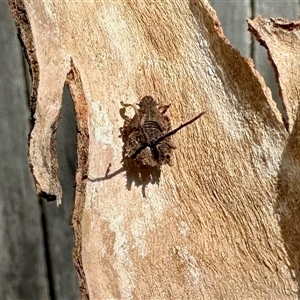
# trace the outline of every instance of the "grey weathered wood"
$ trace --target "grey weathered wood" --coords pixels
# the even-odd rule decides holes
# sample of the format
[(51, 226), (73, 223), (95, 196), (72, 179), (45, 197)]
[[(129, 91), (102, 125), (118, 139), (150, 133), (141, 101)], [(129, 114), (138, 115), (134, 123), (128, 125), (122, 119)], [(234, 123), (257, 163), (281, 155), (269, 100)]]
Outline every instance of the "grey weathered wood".
[(0, 45), (1, 53), (0, 60), (1, 66), (0, 89), (0, 133), (2, 141), (0, 149), (1, 160), (0, 165), (0, 175), (2, 186), (0, 190), (1, 222), (0, 232), (2, 232), (0, 246), (0, 282), (6, 283), (0, 285), (0, 299), (49, 299), (48, 285), (51, 284), (52, 294), (57, 300), (74, 299), (80, 299), (77, 277), (72, 260), (72, 254), (73, 236), (71, 226), (71, 218), (74, 196), (73, 184), (76, 165), (76, 128), (74, 112), (68, 90), (64, 95), (64, 104), (57, 134), (60, 179), (62, 184), (64, 195), (64, 201), (62, 206), (58, 208), (55, 203), (43, 203), (46, 221), (47, 231), (46, 237), (49, 248), (49, 272), (54, 282), (48, 281), (41, 217), (41, 212), (35, 190), (32, 175), (29, 169), (27, 155), (27, 135), (29, 131), (29, 113), (27, 105), (28, 97), (26, 86), (25, 73), (20, 46), (11, 14), (7, 2), (0, 2)]
[(225, 35), (229, 40), (233, 47), (234, 47), (240, 51), (242, 55), (250, 57), (250, 35), (247, 31), (247, 27), (246, 18), (249, 18), (251, 15), (250, 4), (250, 0), (243, 0), (239, 1), (225, 0), (222, 1), (218, 0), (211, 0), (210, 2), (212, 6), (216, 11), (218, 17), (220, 21)]
[(77, 275), (76, 275), (72, 259), (73, 239), (73, 234), (71, 226), (71, 218), (74, 202), (74, 183), (76, 168), (76, 122), (74, 109), (69, 91), (65, 87), (63, 97), (63, 102), (61, 116), (58, 124), (57, 137), (57, 145), (59, 169), (59, 178), (63, 191), (63, 199), (61, 207), (57, 207), (56, 202), (50, 202), (45, 205), (47, 213), (47, 222), (49, 231), (48, 240), (50, 248), (55, 295), (57, 300), (80, 299), (80, 294)]
[(17, 37), (16, 30), (7, 2), (0, 1), (0, 120), (0, 180), (1, 184), (0, 195), (0, 298), (5, 300), (34, 299), (49, 299), (47, 278), (40, 210), (34, 187), (33, 179), (29, 169), (27, 157), (27, 136), (29, 129), (29, 113), (27, 105), (27, 94), (22, 55)]
[[(298, 17), (299, 9), (299, 5), (298, 1), (280, 1), (256, 0), (254, 12), (255, 16), (260, 15), (265, 18), (275, 18), (279, 17), (284, 18), (291, 20), (296, 20)], [(275, 78), (275, 74), (267, 55), (267, 51), (264, 47), (260, 46), (258, 42), (255, 42), (254, 47), (254, 59), (256, 67), (265, 80), (267, 85), (272, 91), (273, 98), (276, 102), (279, 108), (281, 109), (282, 105), (279, 94), (279, 88)]]

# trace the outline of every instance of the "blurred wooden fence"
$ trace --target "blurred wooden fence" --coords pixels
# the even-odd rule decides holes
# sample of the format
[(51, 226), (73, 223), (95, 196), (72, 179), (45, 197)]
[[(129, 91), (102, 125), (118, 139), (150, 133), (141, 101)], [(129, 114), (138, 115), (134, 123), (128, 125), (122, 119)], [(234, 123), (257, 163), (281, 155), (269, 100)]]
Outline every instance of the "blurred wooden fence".
[[(36, 198), (34, 187), (34, 182), (28, 166), (27, 155), (27, 138), (29, 127), (28, 97), (30, 93), (30, 81), (25, 62), (23, 58), (12, 17), (7, 2), (2, 0), (0, 6), (0, 181), (0, 299), (7, 300), (32, 300), (47, 299), (55, 300), (80, 299), (80, 295), (76, 276), (72, 263), (72, 230), (70, 224), (73, 203), (74, 191), (73, 184), (76, 167), (76, 132), (75, 117), (70, 96), (66, 88), (64, 92), (63, 110), (59, 125), (57, 136), (60, 179), (63, 189), (63, 203), (61, 207), (57, 208), (55, 203), (47, 203)], [(274, 73), (267, 58), (266, 50), (253, 41), (247, 31), (246, 19), (258, 15), (265, 17), (281, 17), (294, 20), (299, 18), (299, 1), (233, 0), (210, 0), (211, 4), (216, 11), (221, 22), (225, 34), (233, 46), (239, 50), (242, 55), (253, 58), (258, 69), (271, 89), (275, 100), (279, 102), (278, 87), (275, 81)]]

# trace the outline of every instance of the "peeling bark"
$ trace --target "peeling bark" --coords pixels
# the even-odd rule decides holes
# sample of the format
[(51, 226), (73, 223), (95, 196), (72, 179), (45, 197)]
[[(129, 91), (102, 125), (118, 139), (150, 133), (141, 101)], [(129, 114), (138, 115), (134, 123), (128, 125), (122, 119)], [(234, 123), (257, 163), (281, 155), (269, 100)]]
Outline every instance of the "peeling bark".
[(283, 100), (283, 105), (286, 111), (289, 131), (287, 142), (281, 157), (281, 162), (278, 174), (278, 200), (275, 208), (275, 212), (279, 217), (279, 224), (281, 229), (281, 233), (285, 243), (285, 247), (290, 260), (290, 267), (292, 271), (293, 277), (297, 282), (299, 287), (300, 279), (299, 273), (300, 265), (300, 226), (299, 228), (300, 220), (300, 205), (298, 200), (300, 193), (299, 181), (300, 159), (299, 153), (300, 145), (299, 138), (300, 130), (299, 115), (300, 117), (299, 98), (300, 93), (298, 73), (300, 62), (300, 57), (298, 53), (298, 48), (300, 41), (299, 35), (300, 21), (290, 21), (282, 19), (264, 19), (260, 16), (253, 20), (248, 20), (249, 29), (255, 37), (268, 51), (269, 58), (275, 70), (280, 88), (281, 96)]
[(298, 49), (300, 42), (299, 36), (300, 22), (295, 20), (291, 22), (280, 18), (276, 19), (263, 19), (262, 17), (258, 17), (253, 20), (248, 20), (249, 31), (252, 32), (256, 39), (267, 49), (270, 60), (273, 66), (280, 89), (280, 93), (288, 119), (287, 121), (290, 132), (292, 129), (297, 116), (299, 101), (299, 85), (298, 72), (300, 64), (300, 55)]
[[(292, 204), (299, 194), (296, 179), (298, 174), (297, 151), (291, 156), (289, 140), (298, 138), (293, 108), (287, 109), (291, 126), (295, 131), (288, 135), (279, 112), (262, 78), (255, 69), (251, 60), (243, 57), (232, 47), (224, 36), (215, 13), (206, 1), (112, 1), (65, 2), (60, 0), (42, 2), (30, 0), (10, 0), (10, 5), (26, 51), (33, 49), (33, 60), (39, 71), (31, 66), (34, 78), (38, 78), (32, 92), (36, 94), (36, 106), (32, 106), (35, 120), (30, 138), (30, 160), (38, 191), (56, 196), (60, 204), (61, 191), (57, 177), (57, 165), (55, 151), (55, 131), (61, 105), (62, 88), (67, 78), (75, 106), (78, 130), (78, 167), (76, 179), (76, 194), (73, 224), (75, 239), (74, 259), (80, 282), (83, 299), (278, 299), (297, 299), (297, 275), (295, 271), (299, 260), (291, 258), (297, 251), (298, 241), (287, 245), (299, 231), (296, 227), (290, 230), (291, 220), (283, 221), (286, 215), (295, 217)], [(208, 111), (200, 122), (196, 122), (173, 136), (177, 147), (174, 153), (174, 167), (163, 166), (159, 184), (146, 184), (144, 199), (141, 186), (135, 186), (128, 174), (118, 172), (122, 167), (122, 142), (119, 136), (119, 128), (124, 124), (119, 112), (121, 100), (128, 103), (138, 102), (144, 95), (151, 95), (164, 104), (172, 103), (169, 113), (173, 127), (194, 116), (195, 112)], [(104, 180), (91, 180), (87, 179), (105, 177), (109, 165), (116, 174)], [(25, 13), (27, 22), (17, 16), (21, 7)], [(281, 176), (292, 173), (293, 185)], [(24, 34), (22, 29), (27, 23), (29, 34)], [(256, 33), (263, 27), (258, 23)], [(280, 76), (287, 76), (278, 68)], [(282, 209), (282, 201), (289, 204)], [(280, 43), (284, 44), (284, 34)]]

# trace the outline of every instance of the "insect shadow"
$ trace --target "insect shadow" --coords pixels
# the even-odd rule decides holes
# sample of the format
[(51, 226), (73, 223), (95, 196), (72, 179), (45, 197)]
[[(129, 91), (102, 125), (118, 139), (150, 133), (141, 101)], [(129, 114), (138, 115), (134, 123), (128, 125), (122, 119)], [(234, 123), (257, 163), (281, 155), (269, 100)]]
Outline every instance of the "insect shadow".
[(146, 199), (146, 187), (149, 183), (154, 184), (159, 184), (161, 173), (161, 169), (157, 167), (147, 166), (139, 166), (134, 163), (129, 157), (125, 157), (123, 161), (124, 167), (126, 174), (127, 181), (126, 186), (128, 190), (132, 190), (131, 189), (133, 182), (137, 187), (141, 186), (142, 188), (142, 194)]
[[(202, 112), (192, 119), (171, 130), (171, 123), (169, 117), (165, 115), (170, 105), (160, 105), (150, 96), (144, 96), (138, 104), (139, 108), (133, 104), (125, 104), (121, 102), (122, 107), (119, 111), (120, 115), (124, 120), (124, 125), (120, 129), (121, 136), (123, 144), (122, 162), (123, 166), (115, 172), (110, 173), (111, 163), (107, 168), (105, 176), (98, 178), (88, 180), (92, 182), (107, 180), (125, 171), (127, 180), (126, 187), (130, 191), (133, 183), (137, 186), (142, 186), (142, 196), (147, 197), (145, 192), (147, 184), (159, 184), (161, 173), (161, 166), (165, 164), (172, 165), (172, 152), (176, 148), (170, 137), (186, 126), (192, 123), (201, 117), (206, 112)], [(132, 107), (135, 113), (132, 119), (126, 115), (126, 107)]]
[(129, 158), (125, 157), (123, 160), (123, 166), (110, 174), (111, 162), (108, 166), (105, 174), (103, 177), (91, 178), (88, 177), (87, 180), (91, 182), (99, 182), (103, 181), (108, 180), (124, 172), (127, 179), (126, 186), (127, 190), (131, 190), (132, 185), (134, 182), (137, 187), (142, 186), (142, 194), (146, 199), (146, 186), (150, 183), (155, 184), (159, 184), (159, 180), (161, 172), (161, 170), (157, 168), (153, 167), (145, 166), (141, 168), (132, 163)]

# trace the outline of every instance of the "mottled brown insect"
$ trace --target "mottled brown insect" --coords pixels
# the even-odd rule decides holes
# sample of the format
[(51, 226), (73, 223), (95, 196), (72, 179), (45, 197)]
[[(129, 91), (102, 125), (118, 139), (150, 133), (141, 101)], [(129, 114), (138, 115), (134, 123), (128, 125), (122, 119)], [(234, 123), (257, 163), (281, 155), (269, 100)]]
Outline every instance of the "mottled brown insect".
[(138, 105), (140, 109), (138, 109), (132, 105), (122, 104), (125, 106), (132, 106), (135, 108), (135, 116), (131, 119), (126, 115), (124, 125), (121, 131), (124, 144), (124, 151), (126, 156), (133, 159), (139, 166), (143, 165), (145, 166), (158, 167), (166, 163), (171, 164), (172, 150), (175, 149), (170, 137), (166, 137), (165, 139), (158, 143), (157, 142), (158, 139), (171, 130), (170, 118), (163, 114), (167, 111), (168, 106), (158, 106), (158, 104), (151, 96), (147, 96), (142, 99)]
[(161, 165), (166, 164), (171, 165), (172, 157), (172, 151), (176, 148), (171, 140), (171, 136), (184, 127), (190, 124), (202, 116), (204, 112), (201, 113), (194, 118), (171, 131), (171, 123), (169, 117), (165, 115), (170, 105), (160, 105), (150, 96), (146, 96), (138, 104), (139, 108), (135, 107), (134, 105), (121, 103), (125, 107), (132, 106), (135, 110), (135, 114), (132, 119), (127, 116), (124, 116), (124, 125), (121, 129), (121, 134), (124, 144), (124, 156), (133, 160), (138, 167), (147, 166), (160, 168)]

